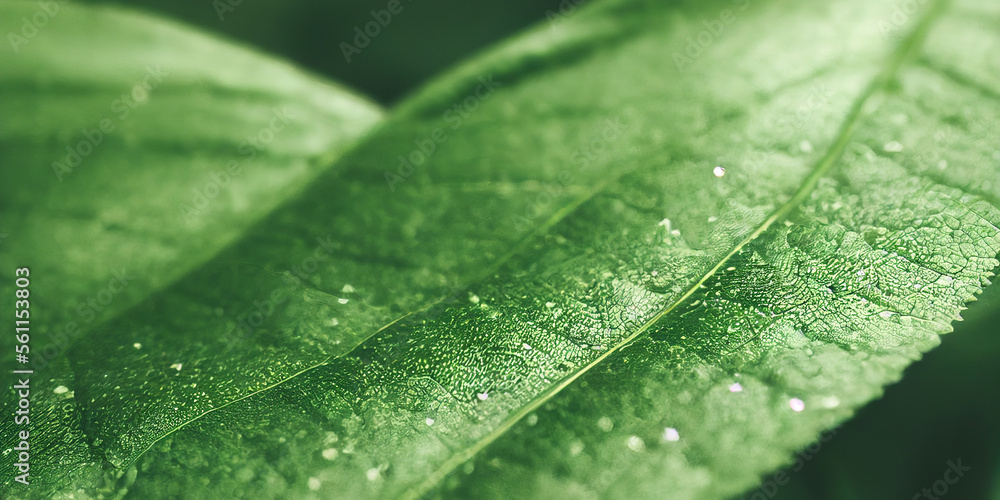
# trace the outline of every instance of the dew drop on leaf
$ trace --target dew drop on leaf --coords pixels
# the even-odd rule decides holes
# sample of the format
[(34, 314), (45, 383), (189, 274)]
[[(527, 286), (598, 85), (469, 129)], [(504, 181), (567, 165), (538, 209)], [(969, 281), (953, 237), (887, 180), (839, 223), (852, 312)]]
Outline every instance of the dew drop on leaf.
[(796, 398), (789, 399), (789, 405), (792, 410), (796, 412), (800, 412), (804, 410), (805, 406), (804, 402), (800, 399)]
[(606, 416), (602, 416), (597, 422), (598, 428), (605, 432), (610, 432), (614, 428), (614, 424), (612, 420)]
[(664, 441), (673, 442), (679, 441), (680, 437), (677, 429), (670, 427), (664, 429), (663, 437)]
[(633, 451), (639, 452), (644, 450), (644, 442), (639, 436), (633, 435), (629, 437), (627, 444), (628, 448)]
[(887, 143), (883, 146), (883, 150), (887, 152), (899, 152), (903, 151), (904, 147), (900, 142), (896, 141), (892, 141)]

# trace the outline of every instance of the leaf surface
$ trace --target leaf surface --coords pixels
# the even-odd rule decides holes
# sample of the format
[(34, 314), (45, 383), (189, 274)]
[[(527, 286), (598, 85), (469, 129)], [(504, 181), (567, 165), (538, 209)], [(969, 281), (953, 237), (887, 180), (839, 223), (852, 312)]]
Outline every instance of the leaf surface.
[[(29, 38), (21, 36), (23, 19), (49, 18), (37, 2), (5, 2), (0, 8), (8, 42), (0, 48), (0, 110), (0, 167), (5, 181), (0, 186), (0, 233), (4, 233), (3, 269), (29, 264), (40, 292), (32, 303), (34, 315), (45, 318), (44, 329), (32, 342), (35, 369), (52, 361), (83, 332), (119, 313), (208, 259), (257, 220), (325, 169), (348, 146), (382, 117), (378, 106), (334, 84), (325, 83), (285, 63), (172, 23), (120, 9), (46, 5), (55, 14)], [(11, 296), (13, 283), (3, 282), (2, 292)]]
[[(56, 2), (42, 7), (36, 2), (4, 2), (0, 7), (0, 21), (7, 43), (0, 47), (0, 172), (0, 266), (9, 271), (25, 265), (31, 270), (31, 365), (12, 368), (30, 368), (46, 375), (47, 394), (34, 393), (38, 420), (52, 423), (34, 426), (32, 445), (60, 444), (34, 457), (33, 474), (55, 478), (81, 471), (81, 465), (99, 463), (80, 427), (78, 408), (63, 404), (75, 386), (65, 353), (77, 339), (210, 258), (258, 219), (330, 166), (333, 160), (382, 118), (379, 106), (335, 84), (323, 82), (283, 62), (169, 22), (121, 9), (81, 8)], [(23, 22), (49, 17), (42, 27), (22, 37)], [(3, 296), (14, 297), (14, 280), (4, 279), (0, 286)], [(14, 408), (17, 401), (9, 387), (2, 395), (4, 408)], [(5, 441), (15, 437), (11, 419), (4, 419)], [(0, 342), (5, 352), (13, 351), (13, 334)], [(13, 354), (0, 359), (5, 372), (15, 363)], [(1, 461), (11, 471), (15, 456), (7, 451)], [(3, 320), (13, 323), (13, 309), (4, 309)], [(14, 476), (5, 474), (4, 489), (11, 487)], [(17, 444), (4, 441), (5, 450)]]
[[(715, 498), (740, 492), (875, 396), (936, 341), (997, 267), (1000, 186), (992, 132), (1000, 119), (988, 90), (996, 74), (972, 48), (958, 57), (941, 31), (956, 22), (992, 41), (980, 24), (998, 15), (986, 2), (935, 3), (902, 24), (898, 38), (886, 39), (877, 22), (892, 18), (893, 6), (856, 2), (774, 2), (706, 2), (674, 6), (635, 1), (596, 2), (559, 26), (531, 31), (428, 85), (328, 175), (245, 233), (241, 242), (115, 320), (72, 353), (73, 405), (96, 456), (108, 461), (135, 498), (197, 494), (269, 497), (417, 497), (437, 487), (442, 496), (641, 497)], [(92, 488), (78, 477), (47, 474), (52, 489)], [(686, 51), (703, 30), (717, 31), (706, 49)]]

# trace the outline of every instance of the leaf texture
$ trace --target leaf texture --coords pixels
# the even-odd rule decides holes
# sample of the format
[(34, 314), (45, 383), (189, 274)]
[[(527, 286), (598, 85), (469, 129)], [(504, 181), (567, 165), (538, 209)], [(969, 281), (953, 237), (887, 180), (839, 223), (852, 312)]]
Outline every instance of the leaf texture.
[[(900, 377), (902, 369), (932, 347), (993, 274), (1000, 249), (1000, 166), (995, 147), (997, 63), (985, 51), (998, 42), (985, 26), (999, 15), (986, 1), (933, 2), (887, 35), (878, 22), (893, 19), (893, 5), (861, 2), (706, 2), (677, 5), (617, 0), (595, 3), (555, 28), (540, 27), (447, 74), (402, 105), (383, 126), (297, 197), (246, 231), (241, 240), (180, 280), (108, 323), (69, 354), (69, 370), (48, 383), (72, 384), (74, 397), (60, 397), (64, 414), (78, 420), (90, 454), (42, 470), (39, 491), (117, 492), (140, 499), (188, 495), (320, 498), (504, 497), (719, 498), (745, 490)], [(46, 457), (63, 448), (55, 417), (38, 424), (52, 433)], [(957, 25), (974, 41), (958, 52), (948, 35)], [(687, 50), (704, 29), (712, 36), (701, 52)]]

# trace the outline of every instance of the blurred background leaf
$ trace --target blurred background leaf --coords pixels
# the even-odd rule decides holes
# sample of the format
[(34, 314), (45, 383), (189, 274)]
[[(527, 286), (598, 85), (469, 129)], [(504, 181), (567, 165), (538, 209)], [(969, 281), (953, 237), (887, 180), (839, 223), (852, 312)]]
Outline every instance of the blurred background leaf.
[[(291, 0), (280, 2), (244, 1), (230, 10), (222, 10), (222, 21), (212, 0), (122, 0), (111, 2), (88, 0), (88, 3), (113, 3), (143, 8), (248, 42), (267, 51), (280, 55), (359, 90), (385, 104), (391, 104), (424, 81), (475, 52), (528, 26), (547, 19), (546, 13), (570, 12), (576, 4), (583, 5), (586, 0), (523, 0), (508, 0), (503, 2), (450, 0), (400, 0), (403, 8), (363, 51), (347, 62), (340, 47), (341, 42), (352, 43), (355, 27), (362, 27), (372, 19), (371, 10), (384, 10), (389, 0), (370, 0), (358, 2), (325, 2), (317, 0)], [(235, 4), (240, 0), (227, 0)]]

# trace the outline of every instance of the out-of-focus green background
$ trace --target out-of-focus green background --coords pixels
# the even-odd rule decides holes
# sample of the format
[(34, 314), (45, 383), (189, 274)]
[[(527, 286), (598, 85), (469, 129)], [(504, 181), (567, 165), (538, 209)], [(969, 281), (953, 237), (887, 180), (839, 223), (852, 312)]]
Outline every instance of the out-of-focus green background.
[[(333, 78), (365, 93), (384, 105), (391, 105), (424, 81), (491, 44), (539, 21), (546, 22), (546, 11), (559, 12), (561, 1), (572, 8), (586, 0), (505, 0), (501, 2), (482, 0), (399, 0), (403, 11), (392, 16), (386, 27), (348, 63), (340, 47), (341, 42), (353, 43), (356, 26), (363, 30), (366, 23), (373, 20), (371, 12), (385, 10), (389, 0), (326, 2), (318, 0), (261, 1), (257, 0), (138, 0), (100, 1), (90, 0), (86, 3), (110, 3), (135, 7), (159, 13), (215, 33), (223, 34), (291, 60), (320, 74)], [(216, 7), (223, 4), (222, 21)]]
[[(833, 438), (814, 453), (804, 450), (804, 467), (785, 469), (791, 481), (779, 487), (765, 478), (762, 487), (738, 498), (752, 499), (902, 499), (923, 498), (923, 490), (942, 478), (950, 460), (972, 467), (941, 499), (1000, 498), (1000, 283), (964, 314), (968, 321), (956, 325), (956, 332), (943, 338), (942, 346), (908, 369), (904, 381), (887, 389), (885, 397), (860, 410), (856, 418), (839, 428)], [(120, 0), (114, 3), (141, 8), (238, 40), (293, 61), (319, 74), (341, 81), (389, 107), (434, 75), (531, 24), (549, 22), (546, 15), (575, 4), (571, 0), (507, 0), (500, 2), (481, 0), (401, 0), (402, 9), (361, 52), (347, 62), (340, 47), (341, 42), (353, 43), (355, 30), (372, 20), (371, 10), (384, 10), (388, 1), (324, 2), (317, 0), (258, 1), (246, 0), (219, 16), (214, 5), (236, 3), (240, 0)]]

